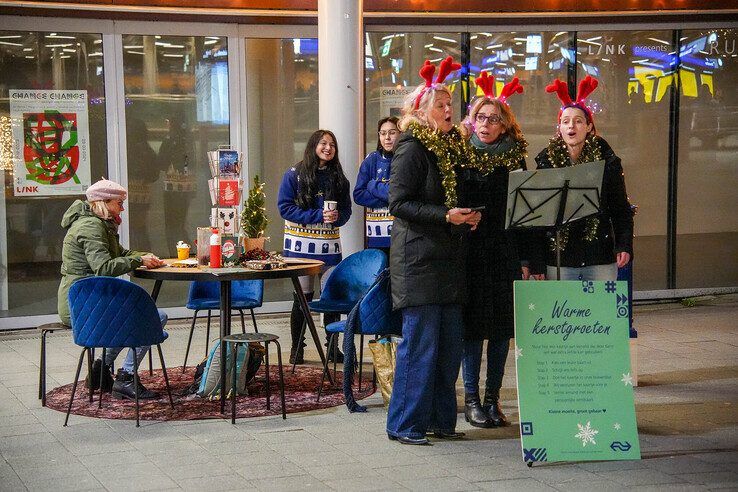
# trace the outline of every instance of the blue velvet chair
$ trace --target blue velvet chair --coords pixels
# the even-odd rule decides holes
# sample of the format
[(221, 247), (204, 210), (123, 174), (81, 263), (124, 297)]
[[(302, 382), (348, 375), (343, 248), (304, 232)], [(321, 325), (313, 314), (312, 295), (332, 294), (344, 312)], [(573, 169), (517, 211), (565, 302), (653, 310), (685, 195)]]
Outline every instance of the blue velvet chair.
[[(190, 285), (186, 307), (195, 311), (192, 321), (184, 360), (181, 372), (185, 371), (198, 312), (207, 309), (207, 318), (205, 358), (208, 354), (212, 310), (217, 310), (220, 306), (220, 282), (214, 281), (194, 281)], [(245, 333), (244, 309), (249, 309), (255, 332), (259, 333), (253, 309), (262, 306), (263, 298), (263, 280), (232, 281), (231, 296), (232, 308), (240, 313), (242, 332)]]
[[(393, 312), (390, 288), (389, 269), (385, 269), (377, 277), (375, 282), (361, 298), (346, 320), (337, 321), (326, 326), (326, 331), (337, 336), (331, 337), (328, 350), (336, 350), (337, 346), (336, 340), (339, 333), (345, 333), (345, 337), (360, 335), (359, 376), (359, 390), (361, 390), (364, 335), (373, 335), (377, 338), (383, 336), (402, 333), (402, 319), (399, 311)], [(344, 373), (350, 388), (350, 381), (353, 377), (353, 370), (355, 354), (352, 343), (348, 340), (344, 340), (344, 347), (346, 354)], [(318, 401), (321, 395), (323, 383), (328, 370), (327, 361), (323, 368), (322, 378), (318, 393)], [(344, 389), (348, 385), (344, 381)], [(336, 369), (334, 361), (334, 374)]]
[[(376, 278), (388, 265), (387, 256), (382, 251), (375, 249), (367, 249), (352, 254), (341, 261), (330, 274), (324, 285), (319, 299), (308, 303), (311, 312), (330, 314), (347, 315), (374, 283)], [(307, 323), (303, 323), (300, 340), (304, 338)], [(294, 363), (292, 370), (293, 374), (296, 368)], [(337, 335), (332, 335), (331, 339), (337, 338)]]
[[(99, 276), (79, 280), (72, 285), (68, 294), (74, 343), (84, 348), (80, 355), (64, 425), (67, 425), (79, 378), (84, 355), (88, 354), (88, 372), (92, 369), (92, 348), (103, 348), (103, 360), (107, 348), (124, 347), (134, 349), (138, 347), (156, 345), (165, 379), (170, 405), (174, 407), (163, 355), (160, 344), (169, 337), (162, 327), (166, 324), (166, 316), (161, 316), (153, 300), (145, 290), (136, 284), (119, 278)], [(134, 385), (136, 389), (136, 426), (139, 427), (138, 372), (138, 364), (134, 364)], [(92, 404), (94, 390), (90, 389), (89, 398)], [(102, 403), (102, 389), (100, 394), (99, 407)]]

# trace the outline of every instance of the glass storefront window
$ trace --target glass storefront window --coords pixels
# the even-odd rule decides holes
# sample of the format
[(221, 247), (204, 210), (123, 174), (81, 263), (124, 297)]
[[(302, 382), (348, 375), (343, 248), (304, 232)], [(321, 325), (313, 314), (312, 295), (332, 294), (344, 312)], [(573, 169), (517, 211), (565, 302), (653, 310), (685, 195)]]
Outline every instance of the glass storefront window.
[(577, 80), (591, 74), (599, 80), (599, 85), (587, 101), (594, 109), (597, 131), (611, 146), (622, 161), (628, 193), (631, 203), (638, 206), (638, 213), (635, 218), (634, 259), (634, 290), (665, 289), (667, 280), (667, 195), (670, 91), (674, 59), (671, 47), (672, 31), (600, 31), (577, 33)]
[[(88, 178), (94, 181), (108, 174), (102, 43), (102, 35), (59, 32), (0, 31), (0, 171), (3, 177), (3, 194), (0, 198), (0, 317), (52, 314), (56, 312), (56, 294), (60, 279), (61, 247), (65, 232), (60, 223), (63, 214), (75, 199), (84, 197), (83, 191), (75, 190), (73, 195), (53, 190), (51, 185), (39, 193), (18, 190), (19, 181), (32, 190), (36, 183), (49, 183), (48, 178), (67, 169), (75, 170), (62, 185), (71, 185), (79, 177), (83, 186)], [(51, 91), (84, 91), (86, 102), (55, 116), (44, 112), (43, 101), (31, 110), (35, 116), (25, 112), (11, 116), (10, 91), (29, 90), (51, 99)], [(19, 144), (17, 150), (25, 157), (14, 170), (12, 144), (13, 127), (33, 139)], [(82, 122), (87, 117), (88, 135), (86, 142)], [(39, 162), (38, 173), (29, 168), (31, 162)], [(29, 118), (34, 118), (35, 124), (28, 126)], [(48, 109), (59, 107), (50, 102)]]
[(738, 286), (738, 216), (735, 212), (738, 208), (738, 163), (735, 158), (738, 145), (738, 93), (735, 88), (738, 77), (738, 32), (734, 28), (705, 30), (683, 31), (681, 41), (679, 145), (677, 220), (677, 288)]
[(566, 80), (567, 70), (567, 62), (571, 57), (568, 48), (569, 32), (521, 32), (499, 33), (479, 32), (470, 34), (470, 79), (471, 95), (476, 96), (483, 95), (482, 89), (476, 86), (475, 79), (483, 70), (495, 78), (495, 94), (499, 95), (503, 86), (517, 76), (524, 89), (523, 94), (517, 94), (509, 99), (509, 103), (529, 143), (527, 163), (529, 169), (535, 168), (534, 157), (547, 145), (556, 128), (556, 117), (560, 104), (556, 98), (545, 92), (545, 86), (556, 78)]
[[(208, 184), (210, 176), (206, 152), (229, 142), (228, 69), (228, 53), (227, 38), (215, 36), (157, 36), (123, 35), (123, 56), (129, 195), (130, 247), (135, 250), (150, 251), (162, 257), (176, 257), (176, 243), (181, 240), (188, 242), (195, 252), (196, 227), (210, 225), (211, 203)], [(186, 298), (187, 284), (172, 282), (163, 289), (158, 304), (162, 306), (181, 306)]]
[[(389, 33), (370, 32), (365, 35), (365, 118), (366, 153), (376, 149), (377, 141), (377, 121), (386, 116), (399, 116), (404, 96), (423, 82), (418, 73), (426, 59), (437, 65), (447, 56), (452, 56), (457, 63), (461, 61), (460, 33), (405, 33), (399, 32)], [(456, 71), (447, 78), (445, 83), (451, 91), (454, 99), (454, 120), (458, 120), (460, 116), (458, 111), (462, 104), (461, 71)]]
[[(318, 127), (318, 62), (317, 39), (309, 38), (264, 39), (250, 38), (245, 40), (246, 52), (246, 85), (243, 95), (248, 99), (248, 142), (247, 149), (250, 180), (257, 174), (265, 184), (266, 211), (269, 222), (266, 234), (270, 239), (264, 247), (269, 250), (282, 251), (284, 222), (277, 208), (277, 193), (284, 171), (301, 160), (307, 140)], [(290, 281), (271, 281), (265, 292), (265, 301), (278, 301), (291, 300), (293, 288)]]

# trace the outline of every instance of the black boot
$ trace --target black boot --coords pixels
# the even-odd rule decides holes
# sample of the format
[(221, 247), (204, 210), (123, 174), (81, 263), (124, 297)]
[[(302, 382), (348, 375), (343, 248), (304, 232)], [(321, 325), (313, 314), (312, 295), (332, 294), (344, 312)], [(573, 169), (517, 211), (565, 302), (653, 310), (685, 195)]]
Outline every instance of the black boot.
[[(117, 374), (112, 389), (112, 396), (117, 399), (124, 399), (135, 400), (135, 394), (134, 375), (130, 373), (126, 372), (121, 369)], [(153, 391), (146, 389), (141, 383), (139, 378), (138, 387), (139, 399), (155, 399), (159, 397), (159, 394)]]
[(485, 393), (483, 408), (487, 415), (493, 427), (507, 426), (509, 423), (499, 404), (499, 394), (495, 392), (487, 391)]
[[(296, 294), (293, 294), (293, 304), (290, 317), (290, 324), (292, 345), (291, 347), (289, 363), (292, 364), (304, 364), (304, 348), (306, 345), (304, 342), (304, 335), (302, 339), (300, 336), (305, 319), (301, 309), (299, 301)], [(308, 302), (312, 300), (313, 294), (311, 293), (306, 293), (305, 295)]]
[[(93, 363), (92, 373), (87, 376), (85, 380), (85, 387), (88, 388), (92, 387), (94, 391), (100, 389), (100, 375), (103, 364), (102, 359), (96, 359)], [(102, 377), (102, 392), (110, 392), (114, 382), (110, 366), (105, 365)]]
[(465, 408), (464, 412), (465, 416), (465, 420), (473, 426), (483, 428), (489, 428), (494, 426), (490, 421), (487, 414), (482, 407), (478, 393), (465, 393)]

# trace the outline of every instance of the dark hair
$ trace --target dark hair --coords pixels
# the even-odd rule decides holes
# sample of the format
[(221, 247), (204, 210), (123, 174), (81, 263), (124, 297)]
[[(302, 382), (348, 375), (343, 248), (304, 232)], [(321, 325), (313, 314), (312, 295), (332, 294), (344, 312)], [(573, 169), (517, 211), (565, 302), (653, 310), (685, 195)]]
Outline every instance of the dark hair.
[[(377, 126), (377, 132), (380, 131), (383, 124), (389, 122), (395, 125), (399, 132), (399, 118), (392, 116), (388, 116), (390, 117), (385, 117), (379, 120)], [(376, 150), (381, 153), (386, 154), (386, 152), (383, 147), (381, 143), (381, 137), (378, 136), (377, 145)], [(389, 154), (391, 155), (392, 153), (390, 150)]]
[(298, 177), (298, 186), (296, 202), (299, 207), (306, 209), (313, 207), (315, 197), (318, 192), (317, 172), (320, 162), (316, 152), (318, 144), (325, 134), (331, 136), (335, 144), (335, 154), (332, 160), (327, 162), (326, 169), (329, 177), (324, 199), (338, 201), (341, 196), (350, 186), (340, 163), (337, 140), (333, 132), (326, 130), (317, 130), (309, 138), (304, 151), (303, 160), (295, 166)]

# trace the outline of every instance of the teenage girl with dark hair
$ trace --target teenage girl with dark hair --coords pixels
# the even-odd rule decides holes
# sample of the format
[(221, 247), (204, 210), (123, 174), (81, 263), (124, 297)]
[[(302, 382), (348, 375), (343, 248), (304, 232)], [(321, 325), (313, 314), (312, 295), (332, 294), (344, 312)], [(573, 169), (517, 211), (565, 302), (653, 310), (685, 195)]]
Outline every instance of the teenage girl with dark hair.
[(389, 178), (394, 145), (399, 135), (398, 122), (397, 117), (386, 117), (379, 120), (377, 149), (369, 154), (361, 164), (353, 194), (354, 201), (359, 205), (366, 207), (366, 229), (367, 247), (380, 249), (389, 254), (390, 236), (393, 219), (388, 210), (389, 200)]
[[(316, 130), (308, 140), (302, 161), (286, 171), (278, 191), (278, 208), (285, 221), (283, 253), (287, 257), (296, 257), (322, 260), (325, 264), (320, 276), (322, 282), (331, 270), (342, 258), (339, 228), (349, 220), (351, 212), (350, 186), (340, 163), (336, 137), (330, 130)], [(290, 318), (292, 339), (290, 363), (304, 363), (303, 349), (305, 344), (300, 338), (304, 316), (295, 297)], [(312, 301), (315, 276), (304, 276), (299, 278), (302, 289), (308, 299)], [(336, 210), (324, 210), (325, 200), (338, 202)], [(325, 325), (337, 320), (331, 315), (324, 315)], [(338, 351), (338, 361), (342, 362), (343, 355)], [(330, 361), (333, 356), (332, 351), (328, 356)]]

